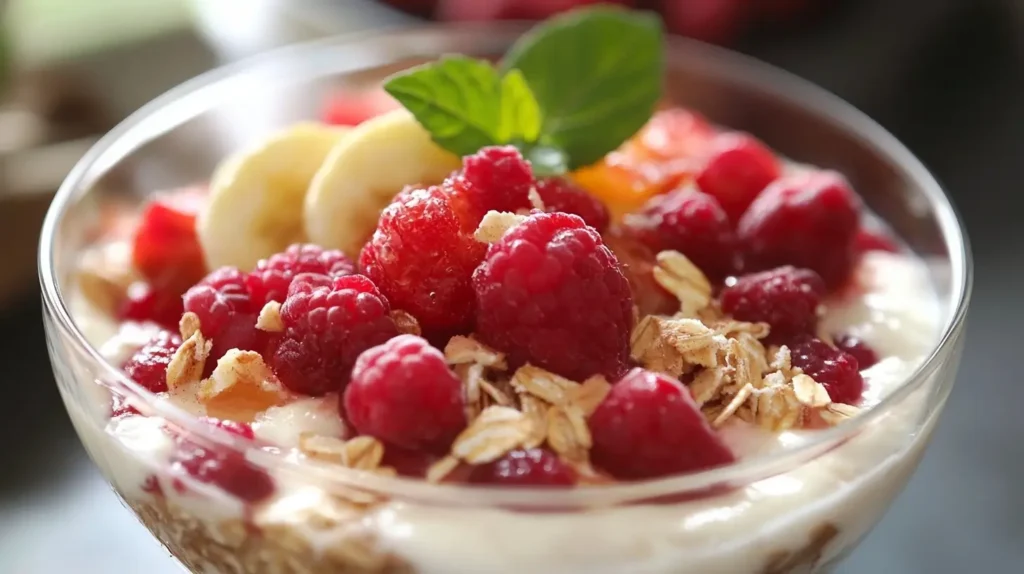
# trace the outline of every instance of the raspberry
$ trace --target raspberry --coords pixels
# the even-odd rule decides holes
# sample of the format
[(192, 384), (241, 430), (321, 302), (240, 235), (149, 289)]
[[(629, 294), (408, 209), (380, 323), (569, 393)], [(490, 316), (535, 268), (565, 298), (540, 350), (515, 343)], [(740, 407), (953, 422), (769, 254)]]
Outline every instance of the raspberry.
[(348, 381), (354, 364), (360, 353), (397, 335), (397, 329), (389, 314), (390, 309), (387, 301), (368, 278), (358, 275), (350, 275), (336, 278), (329, 287), (318, 282), (316, 275), (301, 275), (293, 281), (280, 311), (280, 316), (285, 328), (275, 341), (270, 365), (282, 382), (293, 391), (313, 396), (319, 396), (332, 391), (340, 391)]
[(507, 353), (513, 366), (528, 362), (577, 381), (599, 373), (613, 379), (621, 374), (627, 361), (633, 302), (628, 283), (615, 257), (603, 243), (600, 235), (577, 216), (561, 213), (537, 213), (508, 231), (502, 239), (490, 246), (486, 258), (472, 276), (477, 300), (477, 333), (484, 342)]
[(652, 314), (661, 315), (674, 315), (679, 309), (679, 300), (658, 284), (653, 275), (653, 270), (656, 266), (656, 253), (627, 230), (616, 226), (602, 237), (619, 261), (624, 274), (628, 278), (633, 298), (641, 317)]
[(547, 212), (560, 212), (578, 215), (590, 226), (602, 233), (607, 227), (610, 219), (607, 207), (598, 199), (570, 181), (564, 178), (547, 178), (537, 182), (535, 188)]
[(862, 228), (857, 233), (854, 239), (854, 250), (858, 253), (863, 253), (871, 251), (882, 251), (894, 253), (899, 253), (899, 248), (893, 239), (883, 233)]
[(837, 348), (851, 355), (857, 360), (859, 369), (866, 369), (878, 363), (879, 358), (876, 352), (864, 341), (858, 337), (850, 335), (841, 335), (834, 340)]
[(778, 341), (802, 334), (809, 334), (815, 331), (818, 320), (817, 311), (826, 288), (821, 278), (813, 271), (786, 266), (743, 276), (733, 285), (721, 290), (721, 306), (723, 311), (741, 321), (769, 323), (772, 340)]
[(179, 322), (184, 311), (182, 299), (179, 295), (160, 291), (145, 282), (136, 282), (128, 287), (125, 299), (118, 310), (118, 320), (126, 321), (152, 322), (171, 330), (177, 330)]
[(217, 427), (230, 433), (245, 439), (253, 440), (255, 437), (254, 431), (249, 424), (225, 419), (219, 419), (211, 417), (202, 417), (200, 420), (207, 424)]
[(720, 279), (736, 272), (738, 265), (738, 254), (736, 237), (727, 215), (714, 197), (689, 188), (683, 188), (651, 198), (638, 213), (627, 215), (625, 219), (626, 226), (650, 247), (656, 251), (675, 250), (684, 254), (707, 275), (713, 279)]
[(253, 308), (260, 309), (269, 301), (283, 302), (287, 294), (289, 286), (295, 275), (302, 273), (313, 273), (336, 277), (355, 274), (355, 267), (351, 260), (339, 250), (327, 250), (312, 244), (296, 244), (289, 247), (284, 251), (258, 262), (255, 270), (246, 277), (246, 284), (251, 295)]
[(146, 204), (133, 238), (132, 249), (132, 264), (148, 282), (160, 291), (179, 295), (204, 275), (206, 268), (204, 257), (196, 232), (196, 218), (206, 201), (207, 191), (200, 186), (157, 195)]
[(162, 331), (156, 335), (135, 353), (123, 364), (122, 368), (129, 377), (137, 383), (151, 392), (157, 393), (167, 391), (166, 374), (167, 368), (174, 354), (183, 342), (178, 335), (169, 331)]
[(234, 267), (224, 267), (214, 271), (186, 292), (183, 298), (185, 311), (192, 312), (199, 316), (201, 330), (204, 336), (212, 341), (212, 350), (206, 365), (207, 373), (211, 372), (218, 359), (231, 349), (263, 351), (266, 344), (266, 334), (256, 329), (255, 325), (259, 309), (253, 305), (246, 283), (246, 275)]
[(592, 455), (595, 463), (618, 479), (646, 479), (696, 471), (731, 463), (736, 458), (710, 426), (685, 387), (677, 381), (661, 374), (638, 368), (632, 370), (613, 386), (611, 391), (588, 420), (593, 440)]
[(251, 465), (242, 453), (225, 450), (219, 447), (206, 447), (186, 438), (177, 438), (175, 451), (171, 458), (172, 468), (180, 469), (198, 481), (214, 485), (246, 502), (257, 502), (268, 498), (274, 491), (274, 482), (266, 472)]
[(477, 223), (487, 211), (492, 210), (511, 212), (530, 208), (529, 193), (535, 182), (530, 164), (525, 160), (517, 149), (511, 146), (492, 146), (483, 148), (475, 154), (464, 157), (462, 170), (449, 179), (450, 186), (464, 197), (472, 208)]
[(443, 354), (421, 338), (413, 335), (400, 335), (366, 351), (359, 357), (352, 371), (352, 379), (344, 393), (344, 418), (360, 432), (405, 448), (444, 452), (466, 424), (461, 380), (448, 368)]
[(709, 160), (696, 178), (696, 183), (702, 191), (716, 198), (732, 222), (738, 221), (740, 217), (761, 191), (779, 176), (781, 172), (780, 165), (773, 152), (756, 139), (746, 134), (736, 133), (725, 133), (717, 136), (713, 141)]
[(476, 224), (465, 219), (459, 198), (448, 195), (439, 186), (405, 193), (383, 211), (373, 236), (363, 249), (360, 258), (360, 268), (376, 284), (392, 305), (413, 315), (428, 335), (446, 335), (469, 331), (472, 325), (473, 309), (473, 293), (470, 281), (473, 271), (486, 253), (486, 246), (473, 238)]
[(863, 392), (864, 382), (859, 370), (858, 361), (853, 355), (831, 346), (816, 337), (803, 337), (794, 342), (790, 347), (793, 365), (800, 368), (807, 374), (826, 388), (832, 401), (849, 404), (856, 404), (860, 399)]
[(540, 448), (534, 448), (527, 450), (520, 449), (512, 451), (495, 461), (485, 465), (474, 467), (468, 478), (468, 482), (478, 484), (487, 484), (503, 486), (558, 487), (572, 486), (576, 480), (574, 471), (551, 452)]
[(738, 234), (745, 251), (746, 263), (752, 270), (765, 269), (783, 265), (792, 265), (814, 270), (823, 278), (827, 286), (834, 288), (840, 286), (850, 273), (853, 262), (853, 242), (858, 226), (860, 201), (841, 174), (830, 171), (801, 174), (776, 180), (763, 191), (743, 215), (738, 225)]
[(406, 477), (419, 478), (424, 478), (431, 465), (436, 461), (437, 457), (425, 452), (403, 448), (395, 445), (387, 444), (384, 449), (384, 454), (381, 466), (394, 468), (398, 475)]
[(112, 393), (111, 408), (111, 419), (132, 415), (140, 415), (141, 413), (122, 395), (116, 393)]

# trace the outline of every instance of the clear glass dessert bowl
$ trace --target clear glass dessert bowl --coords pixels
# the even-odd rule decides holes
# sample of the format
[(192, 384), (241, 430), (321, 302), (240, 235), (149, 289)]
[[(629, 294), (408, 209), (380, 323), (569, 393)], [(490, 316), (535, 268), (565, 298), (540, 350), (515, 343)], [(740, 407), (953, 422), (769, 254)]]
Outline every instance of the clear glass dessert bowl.
[[(139, 386), (98, 350), (114, 334), (112, 320), (83, 306), (75, 270), (121, 213), (155, 191), (204, 182), (224, 155), (275, 129), (317, 116), (326, 94), (339, 86), (372, 85), (391, 72), (450, 52), (498, 58), (524, 29), (514, 25), (462, 27), (431, 27), (300, 45), (206, 74), (165, 94), (114, 129), (85, 156), (61, 188), (48, 215), (40, 244), (40, 267), (48, 345), (64, 404), (88, 452), (122, 499), (170, 552), (193, 572), (230, 573), (370, 572), (478, 573), (483, 572), (703, 572), (770, 573), (827, 571), (849, 553), (884, 513), (916, 468), (953, 384), (961, 352), (971, 281), (971, 263), (966, 237), (948, 198), (921, 163), (880, 126), (838, 99), (787, 74), (726, 51), (676, 39), (667, 46), (666, 98), (701, 112), (718, 124), (752, 133), (790, 159), (843, 172), (866, 202), (920, 260), (919, 275), (893, 276), (892, 281), (924, 282), (934, 293), (935, 305), (920, 312), (935, 324), (922, 357), (873, 407), (834, 427), (801, 436), (785, 448), (743, 458), (736, 464), (678, 477), (562, 490), (520, 489), (429, 483), (303, 460), (206, 423)], [(251, 471), (273, 478), (273, 495), (254, 504), (181, 471), (187, 461), (167, 461), (174, 442), (166, 428), (237, 466), (237, 479), (251, 486)], [(147, 416), (112, 421), (111, 402), (126, 402)], [(917, 338), (910, 323), (893, 327), (895, 333)], [(916, 294), (909, 290), (892, 305), (912, 304)]]

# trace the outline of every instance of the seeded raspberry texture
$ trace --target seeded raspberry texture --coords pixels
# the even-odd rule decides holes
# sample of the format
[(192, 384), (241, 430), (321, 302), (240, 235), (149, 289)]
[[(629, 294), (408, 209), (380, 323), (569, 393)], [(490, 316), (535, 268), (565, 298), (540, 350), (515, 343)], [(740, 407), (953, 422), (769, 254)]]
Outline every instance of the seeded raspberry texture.
[(283, 302), (287, 294), (289, 285), (295, 276), (302, 273), (312, 273), (325, 275), (333, 278), (355, 273), (355, 264), (339, 250), (326, 250), (314, 244), (296, 244), (289, 247), (284, 251), (258, 262), (254, 271), (248, 274), (246, 281), (255, 309), (261, 309), (269, 301)]
[(352, 379), (345, 390), (343, 416), (358, 432), (404, 448), (444, 452), (467, 423), (463, 398), (462, 383), (448, 367), (442, 353), (421, 338), (413, 335), (400, 335), (378, 346), (369, 349), (359, 356), (352, 373)]
[(618, 479), (647, 479), (698, 471), (731, 463), (736, 458), (710, 426), (685, 387), (675, 379), (636, 367), (619, 380), (589, 419), (589, 425), (593, 440), (592, 461)]
[(866, 369), (878, 363), (879, 358), (876, 352), (867, 342), (860, 338), (852, 335), (841, 335), (834, 340), (837, 348), (851, 355), (857, 360), (859, 369)]
[(538, 448), (526, 450), (522, 449), (513, 450), (497, 460), (487, 464), (474, 467), (468, 478), (468, 482), (475, 484), (524, 487), (567, 487), (575, 484), (576, 478), (575, 471), (550, 451)]
[(814, 271), (785, 266), (770, 270), (746, 275), (738, 279), (735, 284), (722, 290), (720, 302), (723, 311), (741, 321), (754, 322), (764, 322), (770, 324), (770, 336), (773, 341), (782, 341), (797, 335), (814, 333), (818, 322), (818, 308), (825, 290), (824, 282)]
[(266, 472), (253, 466), (241, 453), (217, 446), (204, 446), (188, 438), (180, 437), (176, 441), (176, 447), (171, 459), (172, 469), (179, 469), (198, 481), (214, 485), (244, 501), (251, 503), (263, 500), (272, 495), (275, 489), (273, 481)]
[(470, 282), (473, 271), (483, 258), (487, 247), (473, 238), (476, 222), (471, 221), (461, 199), (450, 195), (437, 186), (426, 189), (406, 191), (383, 211), (373, 236), (363, 249), (359, 260), (361, 271), (374, 282), (392, 305), (413, 315), (429, 337), (443, 338), (449, 335), (470, 332), (473, 320), (473, 290)]
[(255, 325), (259, 309), (254, 307), (246, 284), (246, 274), (234, 267), (224, 267), (214, 271), (186, 292), (183, 298), (185, 311), (195, 313), (199, 318), (201, 331), (206, 338), (212, 341), (211, 355), (206, 364), (206, 374), (212, 372), (217, 360), (229, 350), (234, 349), (262, 351), (266, 343), (266, 334), (256, 329)]
[(559, 212), (568, 213), (580, 216), (586, 224), (603, 233), (609, 224), (610, 216), (607, 207), (595, 197), (565, 178), (556, 177), (542, 179), (536, 183), (535, 188), (547, 212)]
[(118, 310), (118, 320), (126, 321), (152, 322), (170, 330), (177, 330), (183, 311), (182, 297), (174, 293), (161, 291), (144, 282), (136, 282), (128, 287), (125, 299)]
[(624, 221), (628, 229), (655, 251), (675, 250), (684, 254), (710, 278), (721, 279), (736, 272), (739, 266), (736, 235), (726, 213), (714, 197), (685, 186), (669, 193), (656, 196), (649, 200), (638, 213), (627, 215)]
[(737, 232), (745, 252), (745, 262), (750, 270), (761, 270), (783, 265), (789, 265), (815, 270), (830, 288), (840, 287), (851, 273), (854, 257), (854, 241), (859, 221), (860, 200), (840, 174), (828, 170), (795, 175), (777, 180), (762, 192), (744, 214), (738, 224)]
[(274, 341), (269, 364), (282, 382), (293, 391), (313, 396), (319, 396), (332, 391), (340, 391), (349, 380), (352, 368), (360, 353), (397, 335), (397, 328), (389, 315), (390, 309), (388, 302), (369, 279), (360, 275), (351, 275), (335, 278), (328, 287), (323, 277), (306, 274), (294, 279), (280, 311), (281, 319), (285, 329)]
[(167, 391), (166, 374), (167, 368), (174, 354), (183, 342), (178, 335), (169, 331), (161, 331), (136, 352), (123, 364), (122, 368), (129, 377), (137, 383), (151, 392), (157, 393)]
[(531, 167), (516, 148), (511, 146), (492, 146), (483, 148), (476, 153), (463, 158), (463, 166), (460, 172), (449, 178), (448, 184), (453, 191), (465, 198), (471, 207), (476, 223), (490, 210), (513, 212), (530, 207), (529, 193), (535, 183)]
[(477, 334), (482, 341), (506, 353), (514, 366), (528, 362), (579, 382), (596, 373), (615, 378), (625, 370), (631, 329), (633, 301), (628, 282), (620, 269), (617, 259), (603, 243), (600, 235), (576, 216), (562, 213), (537, 213), (513, 228), (499, 241), (489, 247), (486, 258), (472, 276), (477, 304)]
[(831, 346), (816, 337), (804, 337), (794, 342), (790, 347), (793, 365), (800, 368), (807, 374), (826, 388), (833, 402), (852, 404), (858, 404), (864, 391), (864, 383), (857, 360), (853, 355)]
[(726, 133), (716, 136), (712, 141), (709, 160), (697, 176), (696, 183), (702, 191), (716, 198), (732, 222), (738, 221), (744, 212), (762, 190), (781, 174), (781, 166), (773, 152), (752, 136), (740, 133)]

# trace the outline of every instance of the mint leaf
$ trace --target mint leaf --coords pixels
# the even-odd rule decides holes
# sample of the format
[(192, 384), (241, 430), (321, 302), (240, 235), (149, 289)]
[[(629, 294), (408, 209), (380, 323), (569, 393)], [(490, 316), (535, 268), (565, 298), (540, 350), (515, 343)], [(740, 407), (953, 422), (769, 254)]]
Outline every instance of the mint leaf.
[(498, 132), (498, 141), (503, 143), (520, 141), (530, 143), (535, 142), (539, 136), (542, 122), (539, 106), (528, 84), (520, 71), (512, 70), (501, 79), (501, 116)]
[(561, 149), (568, 155), (570, 169), (594, 163), (638, 131), (652, 115), (662, 91), (663, 59), (663, 33), (660, 19), (652, 14), (606, 7), (569, 12), (536, 26), (516, 43), (503, 60), (503, 69), (521, 71), (540, 106), (543, 119), (540, 142), (550, 147)]
[(390, 77), (384, 84), (384, 89), (407, 108), (440, 146), (458, 155), (472, 154), (484, 146), (516, 142), (532, 143), (537, 139), (541, 124), (539, 107), (528, 85), (519, 73), (506, 74), (504, 79), (490, 63), (461, 56), (448, 56), (437, 61), (407, 70)]

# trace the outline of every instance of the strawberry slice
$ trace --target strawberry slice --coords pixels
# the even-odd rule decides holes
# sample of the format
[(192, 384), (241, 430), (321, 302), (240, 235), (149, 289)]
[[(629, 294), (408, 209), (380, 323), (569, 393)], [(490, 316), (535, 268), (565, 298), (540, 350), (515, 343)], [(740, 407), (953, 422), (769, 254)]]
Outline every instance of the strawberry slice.
[(196, 218), (206, 199), (206, 188), (194, 187), (157, 195), (145, 205), (139, 226), (134, 237), (132, 256), (133, 264), (153, 289), (167, 293), (181, 294), (205, 275), (206, 267), (202, 251), (195, 230)]

